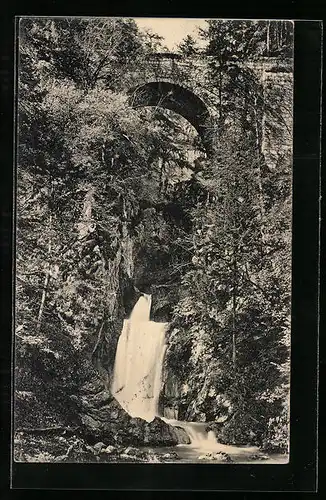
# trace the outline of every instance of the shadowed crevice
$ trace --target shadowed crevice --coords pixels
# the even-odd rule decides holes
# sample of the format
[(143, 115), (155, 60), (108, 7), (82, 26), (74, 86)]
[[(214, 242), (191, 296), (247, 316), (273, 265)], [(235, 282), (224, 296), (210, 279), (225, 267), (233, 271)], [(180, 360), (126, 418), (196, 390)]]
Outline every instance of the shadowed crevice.
[(150, 82), (132, 89), (129, 92), (131, 105), (136, 108), (145, 106), (160, 107), (173, 111), (184, 117), (197, 131), (209, 156), (213, 151), (213, 145), (212, 130), (210, 126), (210, 114), (204, 102), (191, 91), (179, 85), (164, 81)]

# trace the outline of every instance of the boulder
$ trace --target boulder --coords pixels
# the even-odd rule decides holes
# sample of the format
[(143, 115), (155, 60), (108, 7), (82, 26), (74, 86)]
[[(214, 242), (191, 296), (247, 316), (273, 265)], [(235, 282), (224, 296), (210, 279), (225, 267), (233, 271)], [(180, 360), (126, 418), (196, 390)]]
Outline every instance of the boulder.
[(267, 460), (269, 457), (268, 456), (261, 453), (255, 453), (257, 454), (253, 454), (248, 457), (251, 460)]
[(178, 427), (175, 426), (174, 429), (176, 433), (178, 441), (178, 444), (190, 444), (191, 442), (190, 438), (184, 428)]
[(104, 450), (103, 448), (102, 452), (107, 454), (109, 455), (115, 452), (116, 451), (116, 447), (112, 446), (114, 445), (111, 445), (107, 446)]
[(168, 424), (157, 417), (150, 423), (145, 422), (144, 427), (144, 439), (143, 443), (146, 445), (150, 445), (159, 446), (163, 445), (168, 446), (173, 446), (178, 444), (178, 437), (175, 428), (169, 424)]
[(151, 422), (147, 422), (139, 418), (131, 418), (106, 389), (98, 393), (92, 394), (88, 393), (87, 397), (81, 396), (79, 401), (80, 407), (81, 430), (89, 442), (101, 444), (102, 448), (108, 445), (130, 445), (139, 446), (143, 445), (154, 446), (173, 446), (179, 443), (177, 432), (174, 428), (157, 417)]
[(126, 455), (134, 457), (143, 458), (144, 456), (144, 451), (141, 450), (137, 448), (129, 446), (129, 447), (126, 448), (123, 453)]
[(168, 460), (174, 459), (178, 459), (180, 458), (178, 454), (175, 452), (168, 452), (170, 453), (166, 453), (162, 455), (162, 459), (170, 459)]
[(214, 455), (214, 459), (226, 462), (232, 462), (232, 458), (227, 454), (223, 452), (219, 452)]
[(101, 442), (97, 442), (93, 447), (95, 451), (96, 452), (98, 453), (99, 452), (104, 448), (106, 447), (105, 443)]
[(232, 462), (232, 458), (227, 454), (223, 452), (219, 452), (215, 453), (211, 452), (208, 452), (208, 453), (198, 456), (198, 459), (201, 460), (216, 460), (226, 462)]
[(147, 462), (152, 463), (161, 463), (161, 457), (158, 455), (153, 453), (149, 453), (148, 457), (147, 458)]

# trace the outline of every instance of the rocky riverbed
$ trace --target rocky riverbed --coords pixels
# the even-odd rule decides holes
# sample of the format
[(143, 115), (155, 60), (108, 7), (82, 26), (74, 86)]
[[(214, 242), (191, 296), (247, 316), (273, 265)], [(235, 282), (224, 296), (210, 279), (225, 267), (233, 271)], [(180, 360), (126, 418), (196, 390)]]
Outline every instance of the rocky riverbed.
[(171, 448), (157, 450), (144, 447), (122, 446), (115, 445), (100, 441), (92, 445), (88, 443), (83, 439), (76, 435), (68, 437), (64, 435), (52, 436), (36, 436), (29, 433), (17, 432), (14, 440), (15, 448), (14, 461), (19, 462), (60, 463), (77, 463), (136, 462), (155, 463), (169, 461), (175, 461), (179, 459), (178, 453)]
[(205, 451), (197, 449), (185, 444), (180, 444), (176, 446), (162, 446), (156, 447), (136, 446), (122, 446), (101, 441), (90, 444), (76, 434), (68, 436), (64, 432), (59, 435), (45, 436), (36, 435), (29, 432), (17, 432), (14, 439), (15, 449), (14, 458), (16, 462), (61, 463), (167, 463), (171, 462), (178, 463), (287, 463), (288, 455), (276, 454), (267, 455), (250, 447), (229, 447), (228, 452), (222, 451)]

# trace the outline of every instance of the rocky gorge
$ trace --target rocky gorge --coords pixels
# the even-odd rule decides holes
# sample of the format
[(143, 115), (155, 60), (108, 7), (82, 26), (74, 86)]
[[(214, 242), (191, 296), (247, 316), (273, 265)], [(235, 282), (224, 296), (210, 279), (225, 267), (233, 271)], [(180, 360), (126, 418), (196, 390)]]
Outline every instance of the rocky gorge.
[[(19, 91), (19, 138), (17, 180), (17, 203), (14, 436), (16, 461), (51, 461), (162, 460), (179, 459), (173, 454), (184, 453), (185, 460), (228, 460), (227, 456), (246, 457), (259, 455), (257, 448), (286, 455), (288, 451), (288, 410), (290, 329), (291, 209), (291, 103), (292, 96), (291, 31), (288, 25), (273, 25), (274, 53), (264, 54), (257, 75), (252, 69), (266, 44), (266, 25), (250, 22), (235, 26), (207, 22), (205, 55), (200, 80), (192, 82), (194, 90), (204, 83), (211, 113), (204, 140), (193, 125), (197, 107), (187, 119), (171, 109), (176, 98), (180, 113), (186, 97), (195, 106), (198, 100), (176, 86), (175, 95), (169, 95), (169, 108), (157, 105), (132, 106), (129, 87), (148, 67), (148, 57), (158, 52), (152, 38), (138, 32), (133, 20), (103, 21), (28, 19), (21, 24)], [(148, 321), (167, 324), (157, 415), (149, 421), (129, 415), (112, 393), (117, 352), (125, 321), (129, 319), (140, 298), (148, 295), (152, 298)], [(220, 451), (189, 452), (190, 441), (214, 436), (220, 442)], [(251, 62), (236, 49), (241, 41), (260, 40)], [(180, 54), (180, 65), (193, 64), (190, 56)], [(207, 138), (214, 135), (214, 149), (207, 150)], [(239, 37), (221, 52), (219, 47), (234, 37)], [(112, 54), (107, 59), (103, 51), (108, 43)], [(187, 72), (187, 82), (190, 86), (192, 72)]]

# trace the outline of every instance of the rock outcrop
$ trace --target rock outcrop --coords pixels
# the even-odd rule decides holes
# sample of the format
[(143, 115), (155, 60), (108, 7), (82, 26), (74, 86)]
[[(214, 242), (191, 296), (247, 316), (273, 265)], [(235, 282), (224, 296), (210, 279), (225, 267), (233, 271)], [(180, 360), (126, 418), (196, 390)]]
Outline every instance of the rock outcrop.
[(163, 446), (172, 446), (185, 441), (185, 436), (181, 436), (180, 432), (157, 417), (151, 422), (147, 422), (139, 418), (131, 418), (120, 405), (112, 396), (108, 390), (101, 388), (99, 383), (89, 384), (79, 396), (72, 396), (78, 406), (78, 410), (80, 419), (80, 426), (83, 434), (89, 442), (104, 442), (105, 444)]

